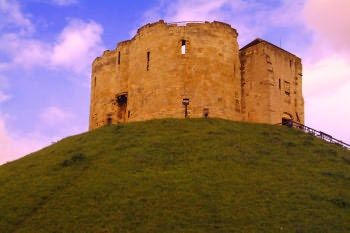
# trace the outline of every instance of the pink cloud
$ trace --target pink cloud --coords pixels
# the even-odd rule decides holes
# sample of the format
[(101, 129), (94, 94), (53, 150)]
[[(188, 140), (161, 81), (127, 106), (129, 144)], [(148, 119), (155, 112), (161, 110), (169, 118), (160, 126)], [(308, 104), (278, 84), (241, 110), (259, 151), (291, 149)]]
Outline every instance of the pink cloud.
[(0, 89), (0, 103), (3, 102), (4, 102), (10, 99), (12, 97), (10, 95), (6, 94), (2, 91)]
[(14, 133), (10, 133), (10, 132), (6, 126), (6, 116), (0, 114), (0, 149), (1, 147), (0, 154), (0, 165), (9, 161), (17, 159), (27, 154), (37, 150), (45, 146), (50, 144), (50, 138), (45, 138), (41, 136), (36, 134), (32, 134), (20, 135)]
[(350, 39), (350, 16), (348, 12), (350, 8), (350, 1), (346, 0), (328, 1), (330, 0), (307, 0), (303, 11), (305, 24), (313, 34), (313, 41), (305, 55), (304, 70), (304, 94), (306, 103), (305, 107), (307, 123), (318, 128), (330, 133), (339, 138), (350, 142), (350, 111), (348, 107), (350, 98), (350, 46), (348, 42)]
[[(72, 124), (72, 118), (74, 121), (74, 115), (67, 111), (56, 106), (51, 106), (44, 109), (38, 116), (40, 120), (38, 124), (34, 126), (34, 130), (30, 133), (25, 133), (17, 129), (9, 128), (8, 122), (11, 116), (0, 113), (0, 165), (7, 162), (17, 159), (50, 145), (65, 137), (80, 133), (86, 131), (86, 128), (84, 124)], [(53, 134), (51, 130), (53, 130)]]
[(350, 83), (348, 82), (336, 90), (332, 92), (325, 95), (320, 94), (317, 98), (307, 98), (305, 103), (306, 121), (310, 126), (330, 134), (334, 137), (344, 141), (350, 144), (350, 110), (349, 106), (350, 94)]
[(309, 98), (316, 98), (329, 95), (330, 94), (334, 94), (337, 90), (350, 83), (350, 61), (341, 56), (331, 55), (330, 56), (313, 62), (304, 64), (304, 94)]
[(40, 113), (39, 117), (42, 123), (44, 123), (50, 125), (54, 124), (56, 125), (65, 121), (72, 120), (70, 119), (74, 118), (74, 115), (68, 111), (63, 109), (56, 106), (51, 106), (46, 108)]
[[(314, 39), (316, 44), (323, 43), (323, 45), (327, 44), (334, 52), (339, 53), (344, 53), (348, 56), (350, 52), (350, 16), (349, 12), (350, 8), (350, 1), (346, 0), (339, 0), (335, 1), (325, 0), (307, 0), (304, 10), (305, 23), (314, 33)], [(322, 49), (322, 47), (318, 47), (318, 49)]]

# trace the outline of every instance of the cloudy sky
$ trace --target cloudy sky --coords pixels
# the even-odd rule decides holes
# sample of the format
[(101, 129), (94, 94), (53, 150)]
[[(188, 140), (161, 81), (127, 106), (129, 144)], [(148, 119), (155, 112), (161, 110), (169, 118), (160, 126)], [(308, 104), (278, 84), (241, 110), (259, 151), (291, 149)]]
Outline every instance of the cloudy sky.
[(148, 22), (164, 19), (169, 22), (192, 20), (216, 20), (228, 22), (239, 31), (239, 43), (241, 47), (258, 36), (281, 46), (302, 58), (304, 67), (303, 75), (306, 118), (306, 124), (329, 133), (345, 141), (350, 142), (350, 16), (350, 0), (156, 0), (113, 1), (107, 0), (92, 1), (84, 0), (0, 0), (0, 164), (20, 157), (52, 143), (64, 137), (86, 131), (88, 127), (90, 63), (106, 49), (113, 49), (118, 41), (128, 39), (133, 36), (137, 28)]

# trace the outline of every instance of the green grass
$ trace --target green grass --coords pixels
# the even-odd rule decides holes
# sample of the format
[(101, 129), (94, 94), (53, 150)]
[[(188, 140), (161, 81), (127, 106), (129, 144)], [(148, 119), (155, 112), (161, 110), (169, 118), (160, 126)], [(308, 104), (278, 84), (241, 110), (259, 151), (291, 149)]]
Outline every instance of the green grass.
[(177, 120), (167, 119), (105, 127), (88, 133), (67, 138), (51, 146), (13, 162), (0, 166), (0, 232), (32, 233), (71, 232), (149, 232), (170, 233), (199, 232), (295, 232), (299, 233), (350, 232), (350, 152), (298, 131), (279, 126), (240, 123), (214, 119)]

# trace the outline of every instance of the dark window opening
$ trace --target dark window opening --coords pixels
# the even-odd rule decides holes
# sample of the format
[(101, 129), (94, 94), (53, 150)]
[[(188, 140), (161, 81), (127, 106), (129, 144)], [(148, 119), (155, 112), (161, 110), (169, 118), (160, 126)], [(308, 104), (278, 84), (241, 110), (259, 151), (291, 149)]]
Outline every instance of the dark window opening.
[(186, 54), (186, 40), (182, 40), (181, 53), (181, 54), (185, 55), (183, 54)]
[(281, 89), (281, 79), (279, 79), (279, 89)]
[(127, 116), (131, 116), (129, 112), (131, 111), (127, 112), (127, 108), (128, 94), (127, 92), (124, 92), (117, 95), (116, 96), (116, 101), (118, 106), (118, 110), (116, 116), (116, 122), (120, 123), (121, 122), (126, 122), (126, 121)]
[(94, 77), (94, 85), (96, 88), (96, 77)]
[(292, 68), (292, 60), (290, 60), (290, 68)]
[(120, 94), (122, 95), (118, 95), (117, 98), (117, 102), (119, 106), (122, 106), (127, 104), (127, 94)]
[(121, 54), (119, 50), (118, 55), (118, 65), (120, 65), (121, 61)]
[(110, 115), (108, 115), (107, 120), (107, 125), (111, 125), (112, 123), (112, 116)]
[(147, 71), (149, 71), (150, 63), (150, 52), (147, 52)]
[(204, 108), (203, 110), (203, 114), (204, 118), (208, 118), (209, 116), (209, 109), (208, 108)]
[(128, 118), (130, 118), (131, 112), (129, 109), (128, 114)]

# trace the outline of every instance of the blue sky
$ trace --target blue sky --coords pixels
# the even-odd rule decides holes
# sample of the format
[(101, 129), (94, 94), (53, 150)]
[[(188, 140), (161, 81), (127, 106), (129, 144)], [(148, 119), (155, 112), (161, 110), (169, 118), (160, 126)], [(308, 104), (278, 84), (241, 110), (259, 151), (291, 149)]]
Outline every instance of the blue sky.
[(97, 1), (77, 0), (0, 0), (0, 164), (17, 158), (67, 136), (86, 131), (88, 126), (90, 83), (90, 67), (92, 60), (106, 49), (114, 49), (118, 41), (131, 38), (138, 28), (146, 23), (163, 19), (169, 22), (192, 20), (217, 20), (230, 23), (239, 33), (239, 42), (242, 46), (257, 37), (266, 39), (296, 54), (303, 59), (304, 71), (304, 90), (306, 117), (306, 123), (346, 141), (350, 142), (350, 111), (348, 102), (350, 97), (350, 18), (347, 14), (350, 10), (350, 0), (228, 0), (177, 0), (119, 1), (101, 0)]

